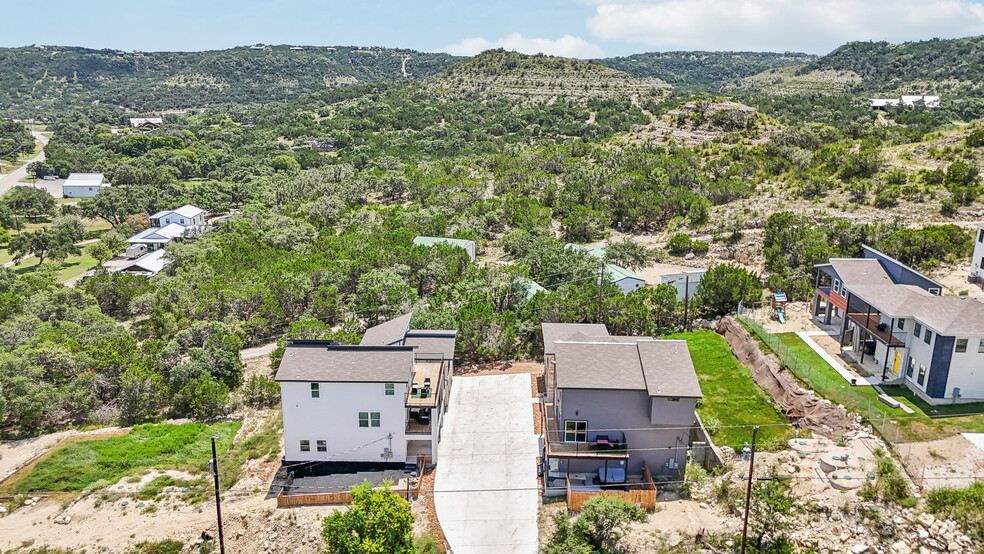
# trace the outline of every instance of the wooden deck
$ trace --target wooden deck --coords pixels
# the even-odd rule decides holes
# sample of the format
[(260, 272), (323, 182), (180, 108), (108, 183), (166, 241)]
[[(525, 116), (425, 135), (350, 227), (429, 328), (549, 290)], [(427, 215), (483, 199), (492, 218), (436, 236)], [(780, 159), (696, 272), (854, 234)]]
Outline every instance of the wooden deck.
[(849, 319), (859, 326), (870, 333), (883, 343), (892, 346), (904, 347), (905, 343), (892, 335), (891, 329), (887, 328), (884, 332), (877, 327), (881, 320), (880, 314), (876, 312), (871, 314), (853, 312), (848, 314)]
[(413, 396), (412, 392), (408, 391), (406, 403), (406, 407), (437, 407), (438, 403), (438, 399), (443, 385), (442, 380), (444, 362), (422, 361), (415, 361), (412, 381), (418, 388), (422, 388), (426, 379), (430, 379), (430, 391), (428, 397)]

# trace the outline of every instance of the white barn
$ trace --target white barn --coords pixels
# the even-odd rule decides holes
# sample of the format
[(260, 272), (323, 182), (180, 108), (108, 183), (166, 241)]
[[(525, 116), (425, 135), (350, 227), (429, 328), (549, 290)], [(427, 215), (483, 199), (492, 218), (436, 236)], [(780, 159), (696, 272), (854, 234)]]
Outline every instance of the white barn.
[(110, 186), (110, 184), (105, 182), (104, 174), (100, 173), (71, 173), (63, 185), (63, 197), (68, 198), (88, 198), (95, 197), (101, 190)]

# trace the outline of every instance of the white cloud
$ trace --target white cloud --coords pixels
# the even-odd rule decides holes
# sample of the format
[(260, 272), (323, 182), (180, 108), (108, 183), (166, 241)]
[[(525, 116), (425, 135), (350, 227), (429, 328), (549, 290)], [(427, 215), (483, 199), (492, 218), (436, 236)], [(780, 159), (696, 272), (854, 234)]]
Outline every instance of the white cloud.
[(585, 22), (591, 33), (601, 39), (640, 43), (663, 49), (802, 51), (825, 53), (845, 42), (859, 40), (885, 40), (896, 42), (936, 37), (949, 38), (984, 34), (984, 5), (972, 0), (596, 0), (581, 0), (596, 5), (596, 13)]
[(581, 38), (567, 34), (556, 40), (527, 37), (519, 33), (512, 33), (493, 42), (483, 38), (467, 38), (459, 42), (445, 46), (442, 50), (453, 55), (472, 56), (489, 49), (502, 48), (528, 54), (535, 54), (539, 53), (574, 58), (599, 58), (604, 56), (603, 52), (599, 46), (590, 43)]

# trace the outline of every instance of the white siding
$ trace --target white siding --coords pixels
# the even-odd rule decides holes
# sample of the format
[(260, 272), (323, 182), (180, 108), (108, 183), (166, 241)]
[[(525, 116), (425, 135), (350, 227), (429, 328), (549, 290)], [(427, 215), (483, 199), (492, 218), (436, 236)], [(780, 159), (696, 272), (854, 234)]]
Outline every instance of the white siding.
[(984, 279), (984, 228), (979, 227), (974, 229), (975, 233), (974, 251), (972, 258), (972, 274), (979, 279)]
[(954, 345), (954, 351), (950, 365), (945, 393), (945, 398), (952, 398), (953, 390), (956, 387), (961, 389), (960, 393), (962, 399), (984, 399), (984, 353), (979, 353), (979, 344), (984, 337), (980, 335), (972, 336), (964, 336), (956, 335), (955, 340), (968, 339), (967, 351), (963, 353), (956, 352), (956, 341)]
[[(384, 383), (320, 383), (320, 398), (312, 398), (310, 382), (281, 382), (283, 421), (284, 425), (285, 455), (287, 461), (301, 461), (312, 460), (403, 463), (406, 457), (406, 383), (395, 383), (394, 395), (386, 396)], [(359, 412), (380, 412), (380, 427), (359, 427)], [(310, 440), (311, 452), (300, 452), (300, 440)], [(327, 452), (317, 452), (317, 440), (327, 440)], [(388, 460), (380, 457), (386, 447), (392, 448), (393, 456)], [(391, 441), (386, 438), (390, 433), (394, 434)]]
[[(915, 368), (911, 377), (906, 377), (911, 385), (920, 391), (925, 392), (928, 381), (932, 360), (933, 348), (937, 339), (937, 334), (935, 330), (929, 329), (933, 334), (932, 343), (927, 345), (924, 341), (925, 334), (928, 328), (924, 325), (920, 324), (922, 328), (918, 338), (912, 335), (915, 324), (910, 319), (907, 323), (907, 334), (909, 347), (908, 351), (908, 355), (915, 360)], [(919, 370), (920, 365), (925, 365), (927, 371), (922, 385), (918, 384)], [(904, 365), (902, 372), (905, 372), (908, 367), (908, 359), (902, 361)]]
[(85, 186), (63, 186), (63, 196), (66, 198), (89, 198), (94, 197), (100, 192), (101, 187), (97, 185)]
[(626, 277), (614, 282), (621, 290), (623, 294), (627, 294), (645, 286), (646, 283), (643, 279), (637, 278)]

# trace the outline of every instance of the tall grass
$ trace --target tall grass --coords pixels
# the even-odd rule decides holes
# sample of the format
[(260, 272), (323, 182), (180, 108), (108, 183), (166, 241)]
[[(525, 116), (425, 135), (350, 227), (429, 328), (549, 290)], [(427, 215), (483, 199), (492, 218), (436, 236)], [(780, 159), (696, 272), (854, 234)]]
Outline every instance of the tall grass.
[(37, 464), (29, 474), (10, 486), (17, 491), (81, 491), (97, 483), (112, 484), (127, 476), (145, 469), (176, 469), (196, 473), (207, 472), (211, 451), (210, 435), (218, 435), (217, 448), (220, 455), (228, 450), (241, 422), (230, 422), (211, 425), (192, 423), (179, 425), (153, 424), (135, 426), (130, 433), (117, 437), (79, 441), (59, 449)]

